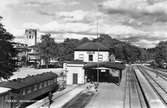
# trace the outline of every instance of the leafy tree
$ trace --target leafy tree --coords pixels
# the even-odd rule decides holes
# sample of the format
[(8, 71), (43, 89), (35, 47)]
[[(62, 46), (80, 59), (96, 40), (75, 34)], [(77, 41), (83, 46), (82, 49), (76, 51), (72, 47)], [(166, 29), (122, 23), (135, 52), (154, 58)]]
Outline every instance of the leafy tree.
[(40, 58), (43, 59), (47, 67), (48, 67), (49, 63), (50, 60), (56, 58), (58, 54), (58, 49), (57, 45), (54, 40), (53, 37), (52, 39), (50, 34), (44, 34), (46, 35), (42, 35), (41, 39), (41, 43), (38, 44), (37, 47), (39, 51)]
[[(11, 41), (13, 40), (14, 36), (6, 31), (6, 29), (4, 29), (2, 24), (0, 22), (0, 78), (8, 79), (12, 74), (13, 76), (13, 72), (17, 70), (16, 62), (15, 57), (16, 59), (17, 52), (13, 45)], [(1, 16), (0, 20), (2, 18)]]
[(56, 52), (58, 57), (62, 60), (73, 60), (74, 52), (75, 48), (78, 46), (87, 42), (99, 42), (101, 43), (110, 49), (110, 55), (113, 54), (115, 55), (116, 59), (117, 59), (129, 62), (142, 61), (146, 60), (147, 56), (147, 52), (146, 49), (140, 48), (138, 47), (125, 42), (114, 39), (110, 36), (106, 34), (101, 34), (99, 38), (91, 40), (87, 39), (89, 38), (84, 38), (80, 40), (76, 39), (68, 39), (70, 38), (65, 39), (63, 43), (60, 43), (56, 46), (58, 46), (58, 51)]
[(155, 61), (157, 62), (160, 67), (162, 67), (164, 63), (167, 63), (167, 41), (163, 41), (159, 43), (156, 47)]
[(125, 42), (120, 41), (116, 39), (110, 38), (112, 37), (106, 34), (101, 34), (99, 38), (93, 40), (93, 41), (102, 43), (104, 45), (109, 48), (110, 48), (110, 54), (114, 54), (116, 57), (116, 59), (124, 60), (128, 62), (133, 62), (138, 60), (145, 59), (144, 49), (138, 47)]
[(66, 38), (68, 39), (65, 39), (63, 43), (60, 44), (59, 48), (61, 53), (60, 58), (63, 60), (67, 60), (68, 61), (73, 60), (74, 54), (74, 50), (80, 43), (78, 42), (81, 42), (77, 39), (72, 39)]

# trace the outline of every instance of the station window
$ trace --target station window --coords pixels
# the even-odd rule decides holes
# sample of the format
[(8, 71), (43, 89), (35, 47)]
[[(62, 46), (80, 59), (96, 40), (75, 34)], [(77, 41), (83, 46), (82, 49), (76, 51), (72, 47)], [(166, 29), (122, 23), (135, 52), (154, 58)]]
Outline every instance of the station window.
[(79, 60), (83, 60), (84, 59), (84, 55), (83, 54), (79, 54)]
[(89, 55), (89, 61), (93, 61), (93, 55)]
[(98, 60), (101, 61), (103, 61), (103, 55), (101, 54), (98, 55)]

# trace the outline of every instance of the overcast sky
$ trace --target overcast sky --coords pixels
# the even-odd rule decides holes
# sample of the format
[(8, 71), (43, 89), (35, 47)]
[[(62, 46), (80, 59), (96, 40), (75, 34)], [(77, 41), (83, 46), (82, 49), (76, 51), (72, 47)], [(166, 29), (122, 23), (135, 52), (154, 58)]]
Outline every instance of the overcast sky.
[(0, 14), (3, 18), (2, 21), (8, 31), (16, 36), (16, 39), (22, 40), (24, 36), (24, 29), (29, 28), (36, 28), (42, 32), (49, 32), (54, 34), (55, 39), (61, 40), (67, 37), (73, 38), (81, 38), (85, 36), (94, 37), (97, 31), (97, 18), (99, 23), (99, 32), (109, 34), (114, 38), (127, 41), (139, 46), (148, 48), (153, 47), (160, 41), (167, 40), (167, 0), (0, 0)]

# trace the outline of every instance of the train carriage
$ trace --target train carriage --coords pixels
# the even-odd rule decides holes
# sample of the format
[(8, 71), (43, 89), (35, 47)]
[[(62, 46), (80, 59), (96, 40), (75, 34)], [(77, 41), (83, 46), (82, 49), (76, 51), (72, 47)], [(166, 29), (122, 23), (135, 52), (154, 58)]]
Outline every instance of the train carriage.
[(20, 78), (9, 81), (0, 82), (0, 87), (2, 88), (6, 88), (6, 91), (0, 93), (0, 105), (3, 107), (0, 107), (1, 108), (17, 108), (15, 107), (23, 108), (27, 105), (28, 105), (36, 101), (44, 96), (48, 96), (46, 95), (50, 92), (53, 92), (57, 90), (58, 88), (57, 78), (57, 74), (51, 72), (47, 72), (47, 73), (40, 74), (33, 76), (29, 76), (25, 78), (21, 79)]

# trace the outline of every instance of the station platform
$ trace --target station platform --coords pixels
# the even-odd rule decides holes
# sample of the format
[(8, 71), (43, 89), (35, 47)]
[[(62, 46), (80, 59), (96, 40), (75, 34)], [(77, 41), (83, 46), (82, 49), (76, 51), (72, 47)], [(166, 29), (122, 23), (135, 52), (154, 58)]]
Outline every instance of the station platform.
[(125, 77), (126, 72), (125, 70), (121, 73), (123, 73), (122, 78), (120, 85), (119, 85), (112, 83), (100, 83), (99, 86), (98, 92), (96, 92), (94, 96), (93, 96), (91, 100), (85, 108), (123, 108), (123, 101), (124, 93)]

